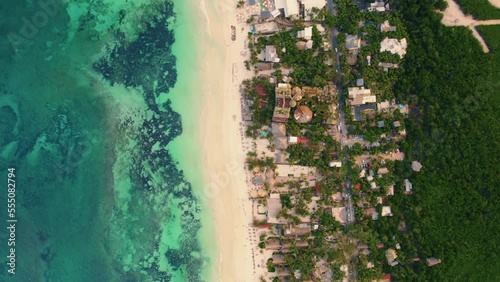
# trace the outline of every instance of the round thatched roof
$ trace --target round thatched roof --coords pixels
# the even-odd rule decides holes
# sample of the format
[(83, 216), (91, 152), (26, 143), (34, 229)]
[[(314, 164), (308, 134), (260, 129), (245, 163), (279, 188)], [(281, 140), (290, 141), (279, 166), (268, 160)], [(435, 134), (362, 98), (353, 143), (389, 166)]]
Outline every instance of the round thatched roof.
[(308, 107), (303, 105), (298, 107), (297, 108), (294, 113), (294, 116), (297, 122), (302, 123), (306, 123), (311, 121), (313, 116), (312, 110)]

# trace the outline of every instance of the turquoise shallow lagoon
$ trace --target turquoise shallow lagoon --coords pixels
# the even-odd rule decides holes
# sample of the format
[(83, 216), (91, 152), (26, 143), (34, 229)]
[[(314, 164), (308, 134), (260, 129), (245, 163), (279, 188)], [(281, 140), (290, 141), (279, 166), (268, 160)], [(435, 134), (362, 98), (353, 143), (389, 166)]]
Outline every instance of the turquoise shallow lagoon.
[[(196, 108), (196, 91), (189, 85), (196, 76), (196, 31), (189, 26), (191, 14), (187, 3), (155, 0), (127, 1), (56, 0), (28, 1), (3, 0), (0, 4), (0, 166), (4, 179), (9, 167), (16, 167), (16, 275), (10, 275), (7, 263), (8, 248), (6, 228), (0, 228), (0, 281), (207, 281), (213, 253), (203, 236), (212, 236), (209, 219), (196, 187), (201, 187), (201, 173), (197, 179), (197, 166), (189, 168), (189, 180), (179, 164), (194, 162), (197, 141), (183, 134), (183, 122), (193, 127), (196, 122), (180, 114)], [(1, 192), (0, 199), (3, 222), (6, 218), (7, 193)], [(178, 138), (191, 141), (170, 145)]]

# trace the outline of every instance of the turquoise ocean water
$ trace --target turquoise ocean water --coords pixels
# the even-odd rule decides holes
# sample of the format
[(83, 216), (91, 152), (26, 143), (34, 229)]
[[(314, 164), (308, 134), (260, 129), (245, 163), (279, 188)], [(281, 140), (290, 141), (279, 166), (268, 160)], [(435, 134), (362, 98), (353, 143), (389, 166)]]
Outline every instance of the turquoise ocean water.
[[(212, 253), (200, 235), (210, 233), (208, 219), (194, 183), (201, 183), (200, 179), (187, 179), (179, 163), (188, 163), (183, 157), (194, 157), (182, 151), (191, 151), (194, 142), (169, 146), (183, 131), (182, 119), (174, 107), (196, 107), (187, 103), (171, 103), (169, 99), (195, 101), (188, 80), (196, 75), (195, 31), (189, 24), (189, 8), (184, 1), (148, 0), (39, 0), (1, 0), (0, 5), (0, 163), (1, 174), (0, 206), (2, 217), (0, 228), (0, 281), (59, 281), (63, 282), (96, 281), (206, 281)], [(9, 273), (7, 215), (7, 170), (10, 166), (15, 168), (16, 194), (15, 275)]]

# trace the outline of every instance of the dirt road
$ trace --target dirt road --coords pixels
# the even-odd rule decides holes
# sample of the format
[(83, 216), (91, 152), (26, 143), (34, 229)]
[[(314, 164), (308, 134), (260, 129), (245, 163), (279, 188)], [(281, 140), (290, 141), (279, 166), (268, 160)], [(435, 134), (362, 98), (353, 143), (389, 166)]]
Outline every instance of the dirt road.
[[(443, 13), (442, 23), (447, 26), (468, 26), (472, 31), (474, 36), (480, 43), (485, 53), (490, 52), (484, 40), (481, 36), (476, 30), (475, 26), (480, 25), (500, 25), (500, 19), (479, 21), (475, 20), (472, 16), (464, 14), (461, 10), (459, 6), (455, 1), (451, 0), (447, 0), (448, 6)], [(493, 2), (500, 5), (500, 0), (490, 0), (491, 4), (495, 6)]]

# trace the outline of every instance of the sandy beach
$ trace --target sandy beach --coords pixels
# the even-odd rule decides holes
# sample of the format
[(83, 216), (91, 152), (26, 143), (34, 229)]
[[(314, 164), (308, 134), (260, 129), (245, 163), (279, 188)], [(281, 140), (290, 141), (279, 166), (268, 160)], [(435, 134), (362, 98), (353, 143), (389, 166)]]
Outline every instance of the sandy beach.
[[(226, 0), (214, 2), (205, 2), (201, 0), (200, 5), (201, 9), (205, 16), (207, 43), (203, 56), (201, 95), (205, 101), (201, 105), (200, 120), (200, 135), (203, 141), (203, 147), (202, 151), (205, 183), (204, 182), (203, 195), (211, 205), (214, 218), (218, 256), (218, 261), (214, 263), (213, 281), (255, 281), (256, 274), (254, 274), (251, 241), (257, 241), (255, 230), (249, 226), (252, 221), (251, 208), (251, 203), (249, 199), (245, 171), (243, 166), (246, 154), (243, 149), (243, 143), (241, 135), (241, 110), (239, 86), (243, 79), (251, 77), (252, 73), (246, 70), (243, 63), (245, 59), (240, 53), (244, 48), (248, 30), (246, 24), (237, 22), (236, 15), (236, 2), (232, 0)], [(236, 26), (236, 40), (231, 40), (231, 25)]]

